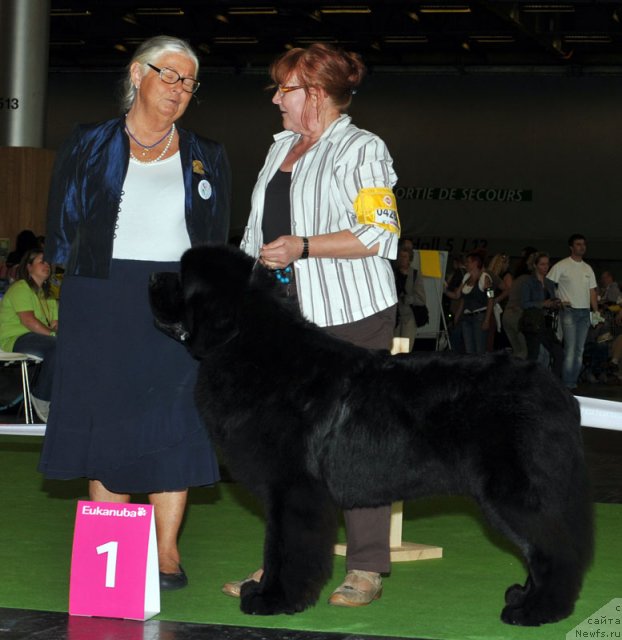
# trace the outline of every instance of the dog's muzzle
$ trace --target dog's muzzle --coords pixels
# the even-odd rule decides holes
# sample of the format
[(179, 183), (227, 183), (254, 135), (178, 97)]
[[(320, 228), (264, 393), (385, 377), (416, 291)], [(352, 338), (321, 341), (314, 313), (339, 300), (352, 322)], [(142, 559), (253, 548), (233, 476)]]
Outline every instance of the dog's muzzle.
[(182, 343), (187, 341), (190, 335), (182, 320), (184, 304), (179, 274), (174, 272), (158, 272), (150, 274), (149, 285), (149, 299), (155, 326), (166, 335)]

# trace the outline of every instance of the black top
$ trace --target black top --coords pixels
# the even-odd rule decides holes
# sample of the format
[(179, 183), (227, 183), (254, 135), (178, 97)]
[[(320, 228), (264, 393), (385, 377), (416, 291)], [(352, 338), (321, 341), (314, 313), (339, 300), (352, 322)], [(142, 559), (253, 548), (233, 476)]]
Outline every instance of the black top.
[(291, 215), (290, 200), (291, 172), (285, 172), (279, 169), (267, 185), (264, 203), (264, 213), (262, 222), (263, 242), (268, 243), (284, 235), (291, 235)]
[(403, 273), (398, 269), (394, 269), (395, 280), (396, 284), (396, 288), (398, 296), (406, 293), (405, 288), (406, 290), (406, 282), (409, 275)]

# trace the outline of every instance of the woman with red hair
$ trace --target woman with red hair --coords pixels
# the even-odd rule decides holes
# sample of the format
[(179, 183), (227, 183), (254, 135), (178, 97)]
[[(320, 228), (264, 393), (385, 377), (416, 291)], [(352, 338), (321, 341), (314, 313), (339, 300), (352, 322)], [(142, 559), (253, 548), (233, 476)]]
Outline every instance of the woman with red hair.
[[(397, 179), (386, 144), (377, 136), (354, 125), (346, 112), (366, 70), (359, 56), (321, 43), (304, 49), (296, 48), (285, 53), (270, 67), (275, 89), (272, 100), (281, 114), (284, 130), (276, 135), (252, 194), (251, 213), (240, 247), (273, 272), (287, 294), (296, 300), (304, 316), (330, 333), (362, 347), (389, 350), (392, 341), (397, 299), (391, 261), (396, 257), (399, 231), (396, 201), (392, 188)], [(331, 605), (361, 607), (380, 597), (382, 586), (380, 574), (390, 571), (389, 531), (390, 506), (369, 509), (352, 509), (345, 513), (348, 541), (346, 581), (330, 597)], [(225, 593), (239, 597), (241, 581), (225, 584)], [(365, 469), (360, 469), (361, 481), (365, 482)], [(261, 571), (248, 578), (260, 580)]]

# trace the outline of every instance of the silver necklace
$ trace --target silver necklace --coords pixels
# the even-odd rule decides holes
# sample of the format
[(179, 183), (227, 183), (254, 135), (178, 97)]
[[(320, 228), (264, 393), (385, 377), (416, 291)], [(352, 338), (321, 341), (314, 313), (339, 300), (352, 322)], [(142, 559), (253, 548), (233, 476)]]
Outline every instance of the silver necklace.
[(130, 138), (139, 146), (143, 148), (141, 156), (142, 154), (143, 158), (147, 153), (149, 151), (153, 149), (157, 146), (170, 134), (172, 128), (172, 124), (168, 132), (165, 133), (161, 138), (151, 145), (147, 145), (139, 141), (131, 132), (126, 123), (125, 129)]
[(173, 123), (169, 134), (167, 142), (162, 152), (154, 159), (146, 161), (137, 158), (130, 149), (130, 157), (134, 160), (142, 164), (150, 164), (155, 163), (162, 159), (168, 151), (172, 143), (176, 128), (174, 123)]

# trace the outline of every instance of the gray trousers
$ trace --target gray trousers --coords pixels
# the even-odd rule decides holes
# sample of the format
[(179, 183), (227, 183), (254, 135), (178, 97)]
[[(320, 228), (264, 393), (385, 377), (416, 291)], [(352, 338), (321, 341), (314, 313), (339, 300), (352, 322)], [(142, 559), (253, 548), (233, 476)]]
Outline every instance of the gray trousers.
[(506, 307), (502, 316), (502, 323), (507, 336), (513, 351), (513, 355), (521, 359), (527, 359), (527, 346), (525, 338), (519, 328), (519, 323), (522, 312), (522, 308)]

